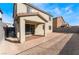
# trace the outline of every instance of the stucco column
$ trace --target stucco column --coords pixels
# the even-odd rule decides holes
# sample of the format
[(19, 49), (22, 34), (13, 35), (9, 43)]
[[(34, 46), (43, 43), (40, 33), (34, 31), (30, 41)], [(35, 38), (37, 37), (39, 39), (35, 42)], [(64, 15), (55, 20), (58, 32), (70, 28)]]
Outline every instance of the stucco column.
[(20, 42), (23, 43), (25, 42), (25, 20), (24, 19), (20, 19)]
[(19, 22), (15, 21), (16, 27), (15, 25), (16, 34), (18, 41), (20, 40), (19, 31), (20, 27), (18, 26), (20, 25)]

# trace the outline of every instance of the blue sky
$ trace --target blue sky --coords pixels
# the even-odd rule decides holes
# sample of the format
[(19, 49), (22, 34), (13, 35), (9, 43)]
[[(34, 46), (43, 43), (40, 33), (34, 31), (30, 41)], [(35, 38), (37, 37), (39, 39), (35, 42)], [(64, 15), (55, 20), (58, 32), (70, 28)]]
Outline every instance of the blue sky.
[[(59, 16), (63, 16), (64, 20), (70, 24), (71, 25), (79, 25), (79, 4), (75, 3), (76, 4), (72, 3), (68, 4), (70, 3), (60, 3), (62, 4), (56, 3), (36, 3), (34, 4), (33, 5), (51, 14), (55, 17)], [(13, 12), (13, 4), (11, 3), (0, 3), (0, 7), (2, 10), (4, 14), (3, 15), (3, 22), (8, 22), (12, 23), (13, 21), (13, 16), (12, 18)]]
[(39, 4), (33, 4), (36, 6), (41, 9), (46, 11), (51, 14), (55, 17), (59, 16), (63, 16), (64, 20), (71, 25), (79, 25), (79, 4), (75, 3), (76, 4), (72, 3), (68, 4), (70, 3), (59, 3), (61, 4), (56, 3), (52, 3), (48, 4), (50, 3), (42, 4), (43, 3)]
[(3, 22), (13, 23), (13, 15), (12, 17), (13, 13), (13, 4), (11, 3), (0, 3), (0, 7), (3, 12)]

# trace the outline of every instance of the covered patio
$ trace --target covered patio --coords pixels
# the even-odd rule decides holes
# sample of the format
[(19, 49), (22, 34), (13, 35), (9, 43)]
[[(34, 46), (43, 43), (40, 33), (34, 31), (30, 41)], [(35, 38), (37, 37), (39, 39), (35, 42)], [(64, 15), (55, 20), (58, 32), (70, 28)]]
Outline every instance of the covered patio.
[(46, 23), (45, 19), (44, 19), (41, 17), (37, 15), (25, 15), (27, 16), (23, 15), (25, 16), (21, 15), (19, 16), (18, 17), (16, 22), (15, 20), (15, 26), (16, 24), (15, 28), (16, 26), (16, 32), (18, 40), (22, 43), (26, 41), (27, 39), (27, 37), (31, 36), (35, 36), (33, 35), (38, 36), (45, 36), (45, 21)]

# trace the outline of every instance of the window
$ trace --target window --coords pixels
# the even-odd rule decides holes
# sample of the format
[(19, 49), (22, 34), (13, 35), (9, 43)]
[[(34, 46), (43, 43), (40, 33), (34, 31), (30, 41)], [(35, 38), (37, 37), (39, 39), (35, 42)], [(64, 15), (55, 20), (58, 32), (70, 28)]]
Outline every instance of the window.
[(49, 30), (51, 30), (51, 26), (49, 26)]

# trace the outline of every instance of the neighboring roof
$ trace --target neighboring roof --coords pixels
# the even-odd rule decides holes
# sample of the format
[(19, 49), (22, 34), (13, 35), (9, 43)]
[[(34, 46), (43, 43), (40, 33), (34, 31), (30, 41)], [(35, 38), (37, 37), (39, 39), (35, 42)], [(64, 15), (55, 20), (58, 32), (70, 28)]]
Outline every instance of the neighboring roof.
[(62, 16), (58, 16), (58, 17), (53, 18), (54, 20), (58, 18), (60, 18), (65, 22), (63, 17)]
[(42, 12), (48, 15), (54, 17), (52, 15), (42, 10), (41, 10), (33, 5), (29, 3), (22, 3), (25, 4), (29, 6)]
[(38, 16), (44, 20), (44, 21), (48, 22), (46, 19), (39, 14), (34, 14), (30, 13), (32, 14), (22, 13), (18, 13), (17, 16), (20, 17), (32, 16)]

